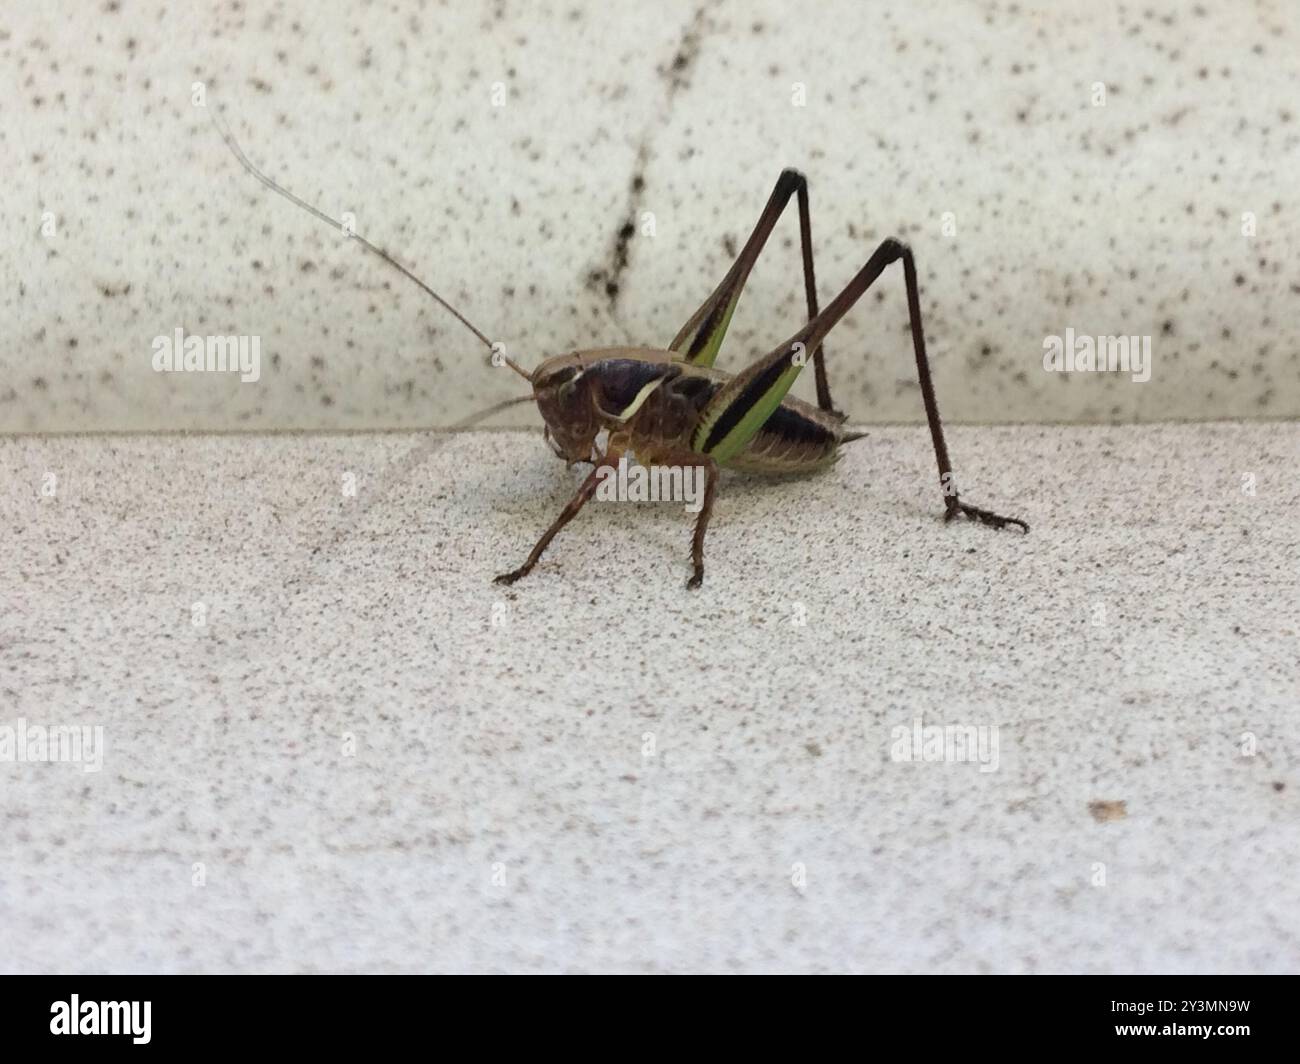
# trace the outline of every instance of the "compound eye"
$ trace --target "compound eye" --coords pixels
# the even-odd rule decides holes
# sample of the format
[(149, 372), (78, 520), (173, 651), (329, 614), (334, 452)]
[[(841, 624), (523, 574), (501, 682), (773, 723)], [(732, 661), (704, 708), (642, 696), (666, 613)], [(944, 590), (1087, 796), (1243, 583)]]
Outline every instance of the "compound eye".
[(583, 374), (579, 370), (573, 369), (560, 384), (557, 395), (561, 402), (567, 402), (571, 401), (576, 391), (577, 385)]

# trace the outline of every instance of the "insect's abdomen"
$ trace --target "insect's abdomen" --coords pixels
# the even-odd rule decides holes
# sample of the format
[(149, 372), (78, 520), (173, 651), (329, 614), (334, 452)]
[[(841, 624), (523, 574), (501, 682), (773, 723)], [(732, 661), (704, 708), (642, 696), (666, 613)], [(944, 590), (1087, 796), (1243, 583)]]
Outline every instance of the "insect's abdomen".
[(800, 400), (787, 397), (747, 444), (724, 465), (740, 471), (763, 473), (796, 473), (811, 472), (829, 465), (837, 459), (839, 446), (847, 437), (838, 423), (817, 408)]
[[(599, 388), (598, 404), (606, 416), (614, 415), (608, 426), (612, 432), (622, 432), (640, 462), (653, 462), (688, 452), (701, 415), (731, 376), (710, 367), (687, 366), (675, 361), (605, 358), (588, 368), (598, 374)], [(817, 471), (836, 461), (839, 445), (859, 435), (845, 429), (838, 417), (824, 412), (814, 405), (787, 395), (761, 428), (740, 451), (721, 464), (727, 468), (756, 473), (805, 473)]]

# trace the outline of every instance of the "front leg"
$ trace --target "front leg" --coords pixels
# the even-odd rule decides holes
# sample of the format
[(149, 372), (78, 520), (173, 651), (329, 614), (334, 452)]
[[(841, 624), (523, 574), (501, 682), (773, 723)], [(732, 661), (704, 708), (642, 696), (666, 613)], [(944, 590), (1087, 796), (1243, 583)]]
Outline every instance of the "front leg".
[(602, 471), (608, 468), (617, 468), (621, 455), (610, 448), (600, 459), (573, 497), (533, 548), (525, 562), (518, 569), (496, 576), (493, 582), (509, 586), (530, 572), (554, 537), (581, 509), (594, 494), (602, 478)]

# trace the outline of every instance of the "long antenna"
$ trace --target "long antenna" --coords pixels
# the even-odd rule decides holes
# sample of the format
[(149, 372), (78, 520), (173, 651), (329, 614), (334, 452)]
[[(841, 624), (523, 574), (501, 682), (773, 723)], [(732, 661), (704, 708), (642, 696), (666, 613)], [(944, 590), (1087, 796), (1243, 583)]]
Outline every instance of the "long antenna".
[(479, 411), (452, 425), (450, 430), (457, 431), (468, 428), (508, 407), (529, 402), (533, 402), (536, 398), (531, 394), (499, 402), (484, 410)]
[(531, 381), (532, 376), (508, 356), (496, 349), (490, 339), (453, 306), (390, 254), (311, 204), (303, 200), (267, 176), (250, 161), (234, 137), (224, 119), (215, 108), (209, 108), (209, 114), (219, 134), (245, 170), (266, 187), (352, 239), (390, 265), (415, 284), (451, 314), (476, 336), (485, 347), (521, 376)]

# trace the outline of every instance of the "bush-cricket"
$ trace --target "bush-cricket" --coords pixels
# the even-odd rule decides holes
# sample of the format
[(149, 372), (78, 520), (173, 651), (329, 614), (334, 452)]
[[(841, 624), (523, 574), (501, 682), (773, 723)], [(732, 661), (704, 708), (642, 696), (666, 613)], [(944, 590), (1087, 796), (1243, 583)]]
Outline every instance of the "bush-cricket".
[[(222, 120), (212, 114), (222, 138), (244, 168), (262, 184), (358, 242), (410, 279), (467, 327), (481, 343), (532, 385), (532, 394), (494, 406), (464, 424), (518, 402), (536, 401), (551, 448), (570, 464), (592, 464), (592, 471), (519, 567), (495, 577), (497, 583), (511, 584), (530, 572), (554, 537), (594, 495), (601, 479), (628, 454), (644, 465), (701, 466), (707, 483), (692, 537), (692, 573), (686, 587), (698, 588), (703, 581), (705, 540), (721, 468), (772, 474), (813, 473), (835, 462), (841, 445), (863, 437), (832, 404), (825, 364), (824, 339), (890, 264), (901, 260), (920, 389), (936, 457), (946, 520), (961, 516), (1001, 529), (1012, 524), (1027, 533), (1026, 523), (960, 501), (938, 411), (923, 332), (916, 267), (909, 247), (892, 238), (883, 241), (845, 287), (824, 309), (819, 309), (815, 283), (807, 180), (796, 169), (783, 170), (754, 228), (727, 274), (666, 347), (606, 347), (551, 356), (530, 372), (500, 352), (483, 332), (390, 254), (276, 183), (250, 162)], [(751, 269), (792, 197), (797, 201), (808, 321), (791, 337), (733, 376), (713, 366)], [(807, 361), (813, 362), (817, 405), (787, 394)]]

